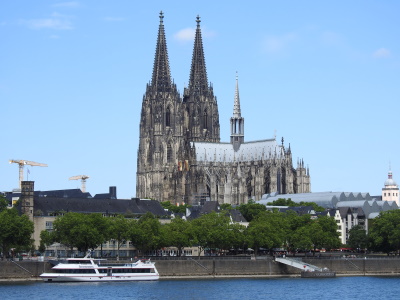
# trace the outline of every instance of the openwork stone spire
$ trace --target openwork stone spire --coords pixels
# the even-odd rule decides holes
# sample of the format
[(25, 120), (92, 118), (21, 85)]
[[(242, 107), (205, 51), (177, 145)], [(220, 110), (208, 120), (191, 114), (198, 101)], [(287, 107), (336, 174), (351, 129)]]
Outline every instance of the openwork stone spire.
[(235, 93), (234, 102), (233, 117), (236, 118), (240, 118), (241, 116), (240, 101), (239, 92), (238, 79), (238, 75), (236, 71), (236, 84)]
[(230, 138), (231, 142), (234, 146), (234, 150), (237, 151), (240, 147), (241, 144), (244, 143), (244, 118), (241, 117), (240, 101), (239, 94), (238, 78), (238, 74), (236, 72), (236, 83), (234, 101), (233, 115), (230, 120), (231, 126), (231, 136)]
[(152, 80), (151, 85), (158, 91), (169, 91), (172, 85), (171, 80), (170, 70), (168, 56), (163, 20), (164, 16), (162, 10), (160, 13), (160, 22), (157, 41), (156, 50), (153, 69)]
[(189, 83), (189, 87), (190, 93), (200, 93), (208, 91), (208, 84), (206, 68), (204, 54), (200, 24), (200, 18), (198, 15), (196, 20), (197, 24), (192, 60), (190, 76)]

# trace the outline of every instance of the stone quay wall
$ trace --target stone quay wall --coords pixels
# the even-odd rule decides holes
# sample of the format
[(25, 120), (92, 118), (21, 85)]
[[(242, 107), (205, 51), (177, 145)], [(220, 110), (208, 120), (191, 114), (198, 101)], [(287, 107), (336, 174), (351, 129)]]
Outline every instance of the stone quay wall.
[(51, 272), (52, 265), (50, 263), (41, 261), (0, 261), (0, 279), (19, 279), (24, 280), (37, 278), (41, 274), (45, 272)]
[(354, 274), (359, 275), (400, 275), (400, 258), (396, 257), (394, 258), (351, 258), (329, 259), (316, 259), (318, 258), (310, 259), (312, 258), (303, 259), (303, 263), (304, 262), (321, 267), (326, 267), (331, 270), (336, 272), (339, 275), (350, 275)]
[[(208, 259), (164, 260), (156, 261), (156, 266), (162, 278), (179, 277), (223, 277), (280, 276), (300, 276), (302, 270), (281, 264), (268, 257), (268, 258), (254, 260), (216, 259)], [(322, 268), (326, 267), (340, 276), (346, 276), (354, 275), (358, 276), (371, 275), (393, 275), (400, 276), (400, 258), (364, 259), (360, 258), (354, 259), (329, 259), (303, 258), (303, 262), (318, 266)], [(51, 272), (52, 265), (48, 262), (32, 261), (0, 261), (0, 280), (27, 280), (31, 279), (36, 280), (41, 273), (46, 272)]]

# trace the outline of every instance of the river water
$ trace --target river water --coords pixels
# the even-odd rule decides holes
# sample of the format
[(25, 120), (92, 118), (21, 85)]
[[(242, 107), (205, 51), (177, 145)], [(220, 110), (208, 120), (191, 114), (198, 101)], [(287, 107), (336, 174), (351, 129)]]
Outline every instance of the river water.
[(226, 279), (213, 279), (163, 280), (151, 282), (126, 282), (104, 283), (55, 283), (33, 282), (0, 282), (0, 299), (26, 299), (30, 300), (39, 299), (72, 299), (76, 300), (83, 299), (87, 300), (92, 299), (188, 299), (276, 299), (361, 299), (400, 299), (400, 277), (336, 277), (338, 278), (316, 279), (288, 278)]

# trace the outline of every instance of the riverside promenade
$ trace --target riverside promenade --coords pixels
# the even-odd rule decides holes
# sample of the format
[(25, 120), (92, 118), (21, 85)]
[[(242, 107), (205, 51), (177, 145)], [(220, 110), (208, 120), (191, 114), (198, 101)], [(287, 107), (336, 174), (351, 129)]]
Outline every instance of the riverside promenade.
[[(269, 256), (256, 257), (258, 258), (212, 257), (201, 257), (201, 260), (197, 257), (165, 258), (161, 259), (154, 258), (161, 279), (174, 278), (189, 278), (244, 277), (300, 277), (301, 273), (299, 269), (276, 262)], [(300, 257), (296, 258), (305, 263), (328, 269), (335, 272), (337, 276), (375, 276), (379, 275), (390, 276), (400, 276), (400, 257), (383, 257), (360, 257), (356, 258), (338, 257), (324, 257), (320, 258), (306, 257)], [(40, 280), (39, 275), (44, 272), (51, 272), (52, 265), (47, 261), (36, 261), (25, 260), (21, 261), (0, 261), (0, 280)]]

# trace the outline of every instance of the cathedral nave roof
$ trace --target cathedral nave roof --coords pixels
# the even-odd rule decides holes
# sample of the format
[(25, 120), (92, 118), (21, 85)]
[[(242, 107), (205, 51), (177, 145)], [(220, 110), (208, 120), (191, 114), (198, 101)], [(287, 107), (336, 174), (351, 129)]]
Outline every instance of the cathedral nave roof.
[(282, 146), (277, 144), (275, 139), (269, 139), (267, 140), (254, 141), (242, 143), (237, 151), (234, 150), (233, 144), (229, 143), (218, 143), (196, 142), (192, 143), (196, 151), (196, 157), (197, 161), (233, 162), (236, 161), (247, 161), (267, 159), (275, 157), (280, 159), (282, 156)]

